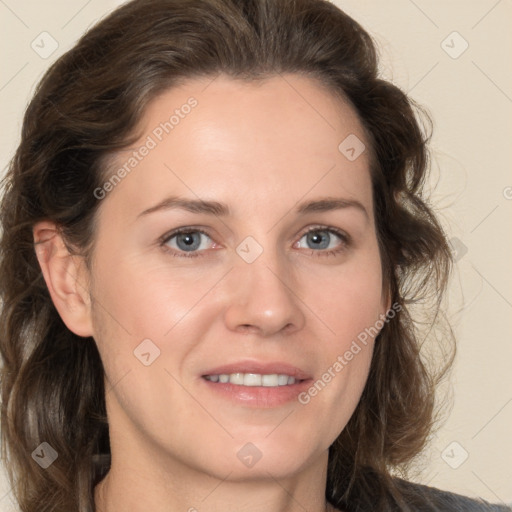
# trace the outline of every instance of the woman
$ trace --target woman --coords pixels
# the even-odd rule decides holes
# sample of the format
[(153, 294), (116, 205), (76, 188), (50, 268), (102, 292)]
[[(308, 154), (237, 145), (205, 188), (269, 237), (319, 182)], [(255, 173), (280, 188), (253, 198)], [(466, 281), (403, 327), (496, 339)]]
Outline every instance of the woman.
[(20, 145), (6, 176), (2, 210), (2, 432), (7, 464), (21, 511), (260, 510), (270, 511), (505, 510), (500, 507), (410, 483), (392, 476), (422, 450), (435, 420), (434, 387), (451, 364), (451, 356), (435, 375), (420, 353), (417, 329), (410, 314), (411, 302), (430, 301), (438, 308), (452, 262), (445, 235), (421, 193), (427, 167), (426, 137), (407, 97), (393, 85), (378, 78), (375, 47), (364, 29), (332, 4), (317, 0), (174, 0), (134, 0), (97, 24), (47, 72), (26, 112)]

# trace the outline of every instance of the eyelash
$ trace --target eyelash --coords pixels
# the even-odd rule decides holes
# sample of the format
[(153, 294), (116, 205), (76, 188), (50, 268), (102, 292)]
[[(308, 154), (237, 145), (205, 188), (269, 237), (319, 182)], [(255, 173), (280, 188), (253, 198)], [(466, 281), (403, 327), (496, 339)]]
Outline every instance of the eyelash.
[[(173, 249), (166, 247), (166, 245), (171, 239), (180, 234), (201, 233), (211, 239), (210, 235), (205, 231), (199, 228), (187, 227), (179, 228), (162, 236), (159, 241), (159, 245), (164, 251), (169, 253), (175, 257), (184, 257), (189, 258), (202, 257), (201, 251), (190, 252), (188, 253), (184, 251), (178, 252)], [(317, 252), (320, 257), (335, 256), (342, 252), (351, 244), (351, 238), (345, 233), (335, 228), (324, 226), (314, 226), (303, 233), (299, 240), (311, 232), (325, 232), (334, 234), (341, 239), (341, 244), (337, 249), (323, 250), (318, 251), (314, 250), (311, 250), (312, 254)]]

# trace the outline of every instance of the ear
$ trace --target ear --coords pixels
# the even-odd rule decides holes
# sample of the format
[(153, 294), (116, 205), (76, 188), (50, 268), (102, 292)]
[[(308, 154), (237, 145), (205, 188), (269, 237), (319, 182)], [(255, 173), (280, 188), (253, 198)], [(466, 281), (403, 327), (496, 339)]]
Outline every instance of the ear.
[(71, 254), (66, 245), (56, 224), (48, 221), (42, 221), (33, 226), (33, 232), (36, 255), (52, 300), (60, 316), (67, 327), (76, 334), (83, 337), (88, 337), (93, 335), (88, 273), (83, 262), (83, 257)]

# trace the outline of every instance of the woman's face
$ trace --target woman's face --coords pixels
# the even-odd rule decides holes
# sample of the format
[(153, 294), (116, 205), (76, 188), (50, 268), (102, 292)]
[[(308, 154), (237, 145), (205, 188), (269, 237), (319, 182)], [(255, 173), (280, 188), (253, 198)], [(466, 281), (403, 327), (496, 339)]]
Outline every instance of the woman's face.
[(143, 120), (144, 133), (130, 149), (118, 153), (98, 197), (102, 197), (92, 271), (92, 330), (105, 367), (108, 410), (113, 456), (146, 468), (157, 461), (168, 468), (189, 468), (221, 478), (242, 479), (270, 473), (277, 478), (297, 472), (316, 461), (326, 461), (327, 450), (351, 417), (365, 385), (372, 356), (374, 328), (389, 305), (382, 291), (382, 274), (374, 220), (367, 144), (360, 124), (351, 107), (338, 101), (311, 79), (290, 74), (251, 84), (221, 76), (216, 79), (194, 79), (157, 97), (148, 107)]

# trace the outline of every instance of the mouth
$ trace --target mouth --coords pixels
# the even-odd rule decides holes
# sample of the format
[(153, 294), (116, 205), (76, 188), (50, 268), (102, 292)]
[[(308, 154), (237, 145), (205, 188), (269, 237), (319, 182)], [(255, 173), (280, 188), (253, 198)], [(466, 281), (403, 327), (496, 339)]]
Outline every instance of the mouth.
[(295, 377), (285, 374), (269, 374), (247, 373), (233, 373), (231, 374), (222, 374), (204, 375), (203, 378), (211, 382), (228, 383), (241, 386), (252, 387), (260, 386), (267, 387), (274, 387), (289, 386), (294, 384), (297, 382), (301, 382), (306, 379), (296, 379)]
[(284, 363), (261, 363), (253, 361), (245, 361), (210, 369), (201, 375), (201, 379), (213, 394), (238, 405), (263, 408), (276, 407), (297, 399), (298, 394), (309, 386), (312, 381), (312, 376), (297, 367)]

